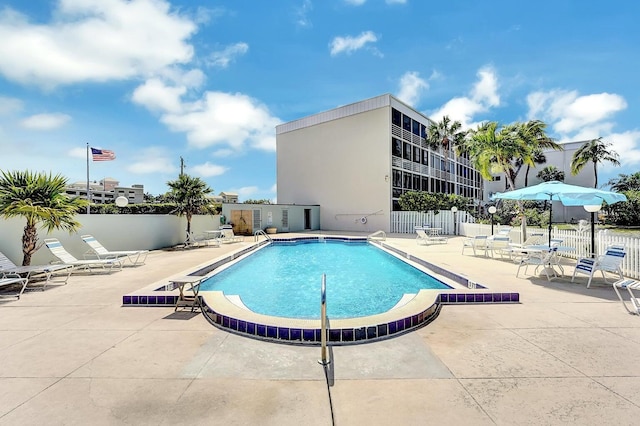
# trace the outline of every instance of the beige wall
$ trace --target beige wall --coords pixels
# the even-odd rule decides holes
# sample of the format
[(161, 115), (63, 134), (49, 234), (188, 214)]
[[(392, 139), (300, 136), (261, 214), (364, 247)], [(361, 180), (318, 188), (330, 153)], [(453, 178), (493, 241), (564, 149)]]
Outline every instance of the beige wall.
[[(315, 204), (320, 205), (320, 227), (325, 230), (364, 231), (389, 230), (391, 203), (390, 183), (391, 169), (390, 151), (391, 147), (390, 106), (380, 108), (277, 135), (277, 173), (278, 203)], [(362, 224), (361, 217), (367, 217), (367, 224)]]
[[(81, 240), (80, 235), (90, 234), (97, 238), (107, 249), (114, 251), (118, 250), (157, 249), (173, 246), (184, 242), (186, 226), (186, 218), (172, 215), (77, 215), (76, 220), (82, 224), (77, 233), (70, 234), (64, 231), (55, 231), (47, 235), (45, 230), (39, 229), (38, 233), (40, 241), (46, 238), (57, 238), (69, 252), (78, 258), (82, 258), (87, 249), (85, 243)], [(0, 220), (0, 251), (17, 264), (22, 264), (22, 248), (21, 241), (25, 220), (20, 217), (7, 220)], [(219, 216), (194, 216), (192, 220), (192, 229), (196, 234), (206, 230), (219, 228)], [(46, 264), (55, 260), (46, 247), (42, 247), (32, 258), (32, 264)]]

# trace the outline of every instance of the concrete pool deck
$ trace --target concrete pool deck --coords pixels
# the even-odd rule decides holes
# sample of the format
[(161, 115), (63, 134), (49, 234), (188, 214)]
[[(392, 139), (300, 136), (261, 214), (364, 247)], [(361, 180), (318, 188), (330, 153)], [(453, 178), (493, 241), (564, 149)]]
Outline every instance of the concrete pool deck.
[[(326, 369), (317, 362), (321, 349), (263, 342), (229, 334), (210, 325), (202, 316), (163, 307), (121, 307), (123, 295), (239, 248), (241, 243), (187, 250), (150, 252), (146, 265), (104, 275), (73, 275), (66, 286), (52, 285), (44, 291), (26, 292), (20, 300), (0, 298), (0, 424), (111, 424), (304, 425), (545, 424), (637, 424), (640, 417), (640, 317), (627, 314), (612, 289), (597, 277), (589, 290), (583, 275), (573, 284), (568, 276), (548, 282), (545, 277), (515, 276), (517, 265), (506, 260), (461, 255), (463, 237), (451, 238), (447, 244), (417, 245), (413, 235), (391, 235), (386, 242), (498, 291), (519, 291), (521, 304), (444, 306), (438, 318), (426, 327), (398, 337), (374, 343), (330, 348), (332, 362)], [(570, 275), (574, 268), (565, 266), (565, 272)]]

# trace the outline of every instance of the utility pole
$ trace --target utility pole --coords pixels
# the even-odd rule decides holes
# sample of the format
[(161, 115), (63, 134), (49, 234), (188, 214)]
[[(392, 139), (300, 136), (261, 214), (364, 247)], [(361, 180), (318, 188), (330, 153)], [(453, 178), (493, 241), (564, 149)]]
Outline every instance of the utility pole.
[(183, 157), (181, 155), (180, 158), (180, 175), (182, 176), (184, 173), (184, 168), (186, 167), (184, 161)]

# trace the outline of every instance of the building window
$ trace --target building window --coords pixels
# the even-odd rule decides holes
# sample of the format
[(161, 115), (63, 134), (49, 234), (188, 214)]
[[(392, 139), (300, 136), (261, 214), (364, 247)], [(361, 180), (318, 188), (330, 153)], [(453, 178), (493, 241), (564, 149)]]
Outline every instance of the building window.
[(412, 122), (411, 118), (405, 115), (403, 115), (403, 129), (409, 131), (411, 131), (411, 122)]
[(403, 172), (403, 188), (406, 189), (411, 189), (412, 181), (412, 177), (411, 173), (409, 173)]
[(420, 163), (421, 159), (421, 150), (419, 147), (415, 146), (413, 148), (413, 161), (417, 163)]
[(411, 144), (407, 143), (408, 142), (403, 142), (403, 149), (404, 153), (403, 154), (403, 158), (407, 160), (411, 160), (412, 148)]
[(397, 169), (393, 169), (392, 173), (393, 177), (393, 187), (396, 187), (401, 188), (402, 186), (402, 173), (401, 171)]
[(422, 153), (422, 164), (424, 165), (428, 165), (428, 162), (429, 154), (428, 150), (423, 150)]
[(398, 157), (402, 157), (402, 141), (396, 138), (392, 138), (392, 155)]
[(399, 126), (403, 125), (402, 124), (402, 114), (397, 110), (393, 108), (392, 109), (392, 124)]
[(420, 136), (420, 124), (418, 121), (414, 120), (412, 122), (412, 133), (416, 135)]

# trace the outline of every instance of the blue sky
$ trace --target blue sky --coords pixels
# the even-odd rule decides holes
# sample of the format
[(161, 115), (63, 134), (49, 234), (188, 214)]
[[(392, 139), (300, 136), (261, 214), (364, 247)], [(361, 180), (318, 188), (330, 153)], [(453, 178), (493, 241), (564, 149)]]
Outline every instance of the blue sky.
[(547, 122), (549, 134), (562, 143), (603, 137), (621, 157), (622, 167), (602, 167), (599, 182), (640, 170), (640, 93), (638, 76), (640, 38), (637, 20), (640, 8), (636, 2), (613, 0), (609, 2), (545, 0), (535, 2), (495, 1), (491, 2), (398, 0), (196, 1), (178, 0), (11, 0), (0, 3), (0, 169), (47, 171), (64, 175), (71, 182), (86, 180), (86, 146), (114, 150), (117, 160), (90, 164), (91, 181), (113, 176), (123, 185), (144, 184), (146, 193), (159, 194), (167, 191), (166, 181), (176, 179), (183, 156), (187, 173), (203, 178), (215, 191), (239, 192), (240, 200), (276, 197), (275, 125), (389, 92), (436, 121), (446, 114), (470, 128), (490, 119), (504, 124), (537, 118)]

